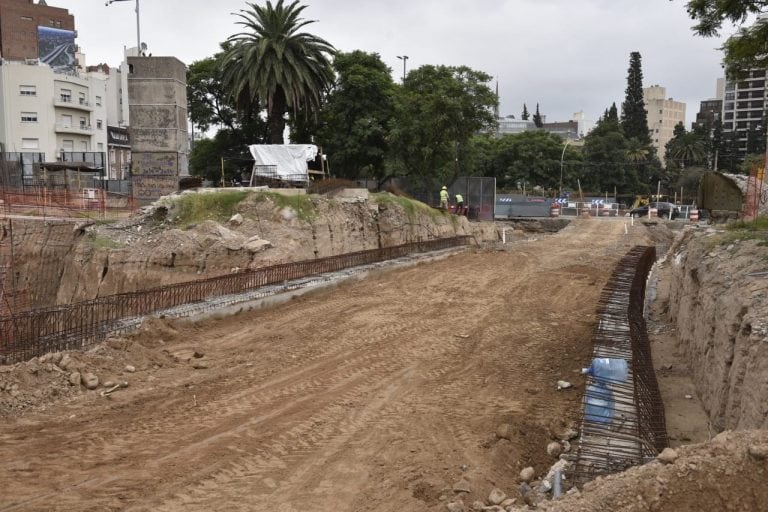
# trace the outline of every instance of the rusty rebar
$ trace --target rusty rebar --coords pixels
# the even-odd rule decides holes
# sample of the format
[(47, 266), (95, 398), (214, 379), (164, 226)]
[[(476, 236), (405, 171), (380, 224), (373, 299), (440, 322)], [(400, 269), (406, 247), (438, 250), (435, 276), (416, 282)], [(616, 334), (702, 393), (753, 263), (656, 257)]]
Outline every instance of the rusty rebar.
[[(237, 295), (275, 285), (287, 286), (289, 282), (328, 273), (403, 257), (415, 254), (469, 245), (471, 237), (459, 236), (410, 243), (377, 249), (361, 251), (322, 258), (274, 265), (255, 269), (246, 269), (225, 275), (97, 298), (76, 303), (45, 308), (0, 317), (0, 363), (8, 364), (29, 359), (49, 352), (83, 348), (103, 340), (110, 334), (120, 332), (136, 323), (127, 321), (176, 307), (203, 302), (218, 297), (232, 297), (229, 303), (240, 301)], [(218, 307), (227, 302), (220, 301), (210, 307)]]
[[(643, 313), (647, 277), (655, 260), (655, 248), (639, 246), (630, 250), (619, 262), (600, 296), (600, 319), (594, 334), (594, 357), (620, 358), (628, 362), (629, 373), (626, 381), (618, 382), (588, 376), (581, 422), (581, 431), (573, 454), (570, 475), (573, 485), (580, 485), (600, 475), (616, 472), (647, 461), (668, 445), (663, 404), (654, 371), (650, 345)], [(587, 404), (599, 404), (601, 400), (611, 404), (613, 414), (608, 418), (587, 414)]]

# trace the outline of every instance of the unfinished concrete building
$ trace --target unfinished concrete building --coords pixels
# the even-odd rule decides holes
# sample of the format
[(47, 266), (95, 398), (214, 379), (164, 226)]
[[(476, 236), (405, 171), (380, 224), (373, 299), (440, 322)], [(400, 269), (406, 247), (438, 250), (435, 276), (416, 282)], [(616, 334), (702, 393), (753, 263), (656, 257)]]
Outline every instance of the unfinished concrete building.
[(187, 120), (186, 66), (174, 57), (128, 57), (128, 74), (129, 115), (131, 120), (130, 137), (132, 148), (132, 183), (133, 197), (140, 201), (151, 201), (178, 190), (179, 177), (188, 175)]

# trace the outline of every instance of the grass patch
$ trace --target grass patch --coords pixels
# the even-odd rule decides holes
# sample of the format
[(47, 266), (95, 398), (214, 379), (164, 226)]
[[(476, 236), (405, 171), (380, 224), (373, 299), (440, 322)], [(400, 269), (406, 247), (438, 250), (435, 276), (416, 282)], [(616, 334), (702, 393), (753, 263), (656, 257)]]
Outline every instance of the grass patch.
[(246, 191), (225, 191), (212, 193), (192, 194), (185, 195), (178, 199), (177, 204), (177, 223), (187, 226), (199, 223), (206, 220), (213, 220), (222, 222), (226, 221), (236, 213), (236, 207), (245, 199), (248, 194)]
[(378, 204), (394, 206), (398, 206), (403, 209), (409, 219), (413, 220), (417, 213), (425, 214), (434, 219), (442, 215), (448, 214), (445, 211), (433, 208), (426, 204), (416, 200), (394, 195), (386, 192), (370, 194)]
[(309, 195), (301, 195), (289, 196), (274, 192), (257, 192), (253, 201), (257, 203), (269, 200), (278, 208), (282, 209), (287, 207), (293, 209), (296, 213), (298, 218), (305, 222), (311, 222), (316, 216), (316, 211), (315, 206)]
[(103, 237), (93, 236), (91, 242), (93, 247), (97, 249), (118, 249), (122, 247), (120, 243), (107, 237)]
[(716, 245), (728, 245), (737, 241), (756, 240), (759, 246), (768, 246), (768, 216), (761, 216), (752, 221), (738, 221), (729, 223), (724, 226), (727, 232), (717, 237), (715, 242), (710, 249)]

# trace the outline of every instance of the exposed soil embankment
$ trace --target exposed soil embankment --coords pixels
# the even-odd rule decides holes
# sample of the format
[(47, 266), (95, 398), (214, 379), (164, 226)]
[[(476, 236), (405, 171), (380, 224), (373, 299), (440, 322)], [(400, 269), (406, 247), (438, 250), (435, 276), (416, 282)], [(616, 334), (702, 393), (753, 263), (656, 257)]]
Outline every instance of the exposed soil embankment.
[(322, 257), (456, 235), (472, 235), (479, 241), (496, 241), (499, 237), (493, 223), (469, 223), (466, 218), (449, 215), (421, 204), (388, 194), (336, 199), (314, 196), (285, 197), (275, 193), (226, 192), (222, 194), (195, 194), (169, 198), (126, 221), (89, 226), (35, 221), (14, 221), (14, 253), (17, 287), (28, 291), (32, 308), (68, 303), (101, 296), (225, 274), (233, 270)]
[(680, 346), (691, 367), (698, 396), (709, 416), (714, 430), (768, 428), (768, 247), (753, 235), (743, 232), (709, 228), (693, 228), (685, 231), (671, 248), (665, 279), (669, 278), (668, 318), (675, 325)]

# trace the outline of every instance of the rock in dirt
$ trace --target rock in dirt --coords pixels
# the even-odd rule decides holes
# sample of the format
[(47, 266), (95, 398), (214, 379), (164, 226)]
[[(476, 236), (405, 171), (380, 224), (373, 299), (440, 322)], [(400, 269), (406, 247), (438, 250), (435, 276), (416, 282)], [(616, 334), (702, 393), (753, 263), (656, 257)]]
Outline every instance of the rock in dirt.
[(452, 488), (454, 492), (464, 492), (469, 493), (471, 492), (471, 488), (470, 484), (467, 480), (463, 479), (458, 482), (454, 484)]
[(133, 373), (137, 370), (136, 369), (134, 366), (130, 365), (126, 365), (124, 369), (124, 370), (129, 373)]
[(57, 364), (61, 369), (66, 370), (67, 370), (69, 366), (73, 363), (73, 361), (70, 357), (69, 354), (64, 354), (60, 360)]
[(563, 450), (562, 446), (559, 442), (553, 441), (548, 444), (546, 450), (549, 455), (556, 458), (559, 457)]
[(256, 236), (247, 240), (243, 246), (248, 252), (254, 254), (262, 251), (273, 246), (268, 240), (264, 240)]
[(82, 375), (82, 381), (86, 388), (90, 390), (96, 389), (99, 385), (99, 381), (98, 377), (94, 374), (89, 372)]
[(459, 500), (459, 501), (450, 502), (446, 504), (446, 507), (449, 512), (465, 512), (465, 506), (463, 502)]
[(666, 464), (670, 464), (675, 462), (679, 456), (678, 452), (673, 449), (668, 447), (663, 450), (657, 457), (658, 460)]
[(513, 498), (508, 498), (501, 503), (501, 506), (505, 508), (510, 507), (515, 504), (517, 500)]
[(196, 359), (199, 359), (204, 357), (205, 355), (204, 353), (196, 350), (193, 353), (192, 357)]
[(534, 477), (535, 475), (535, 471), (533, 467), (525, 467), (520, 473), (520, 480), (527, 483), (531, 481)]
[(485, 506), (484, 502), (479, 501), (475, 501), (471, 506), (471, 510), (477, 512), (479, 512), (483, 510)]
[(498, 505), (494, 505), (490, 506), (487, 506), (482, 509), (483, 512), (506, 512), (506, 510), (502, 507)]
[(81, 384), (81, 374), (78, 372), (72, 372), (69, 376), (69, 383), (74, 386), (80, 386)]
[(235, 226), (241, 226), (244, 220), (242, 215), (238, 213), (234, 215), (229, 219), (229, 221), (230, 225)]
[(208, 363), (205, 361), (199, 360), (195, 360), (192, 364), (192, 368), (197, 369), (208, 369), (209, 367)]
[(488, 502), (493, 505), (498, 505), (502, 503), (507, 497), (505, 493), (501, 490), (495, 487), (491, 492), (488, 498)]
[(762, 461), (768, 459), (768, 445), (764, 444), (754, 444), (749, 446), (748, 450), (748, 454), (755, 460)]
[(558, 382), (557, 380), (557, 389), (559, 390), (568, 389), (572, 387), (572, 383), (563, 380), (559, 380)]
[(109, 381), (104, 382), (103, 386), (107, 388), (111, 388), (115, 386), (115, 382), (111, 380), (107, 380)]
[(506, 423), (498, 426), (496, 433), (497, 437), (501, 439), (511, 439), (512, 433), (512, 426)]

